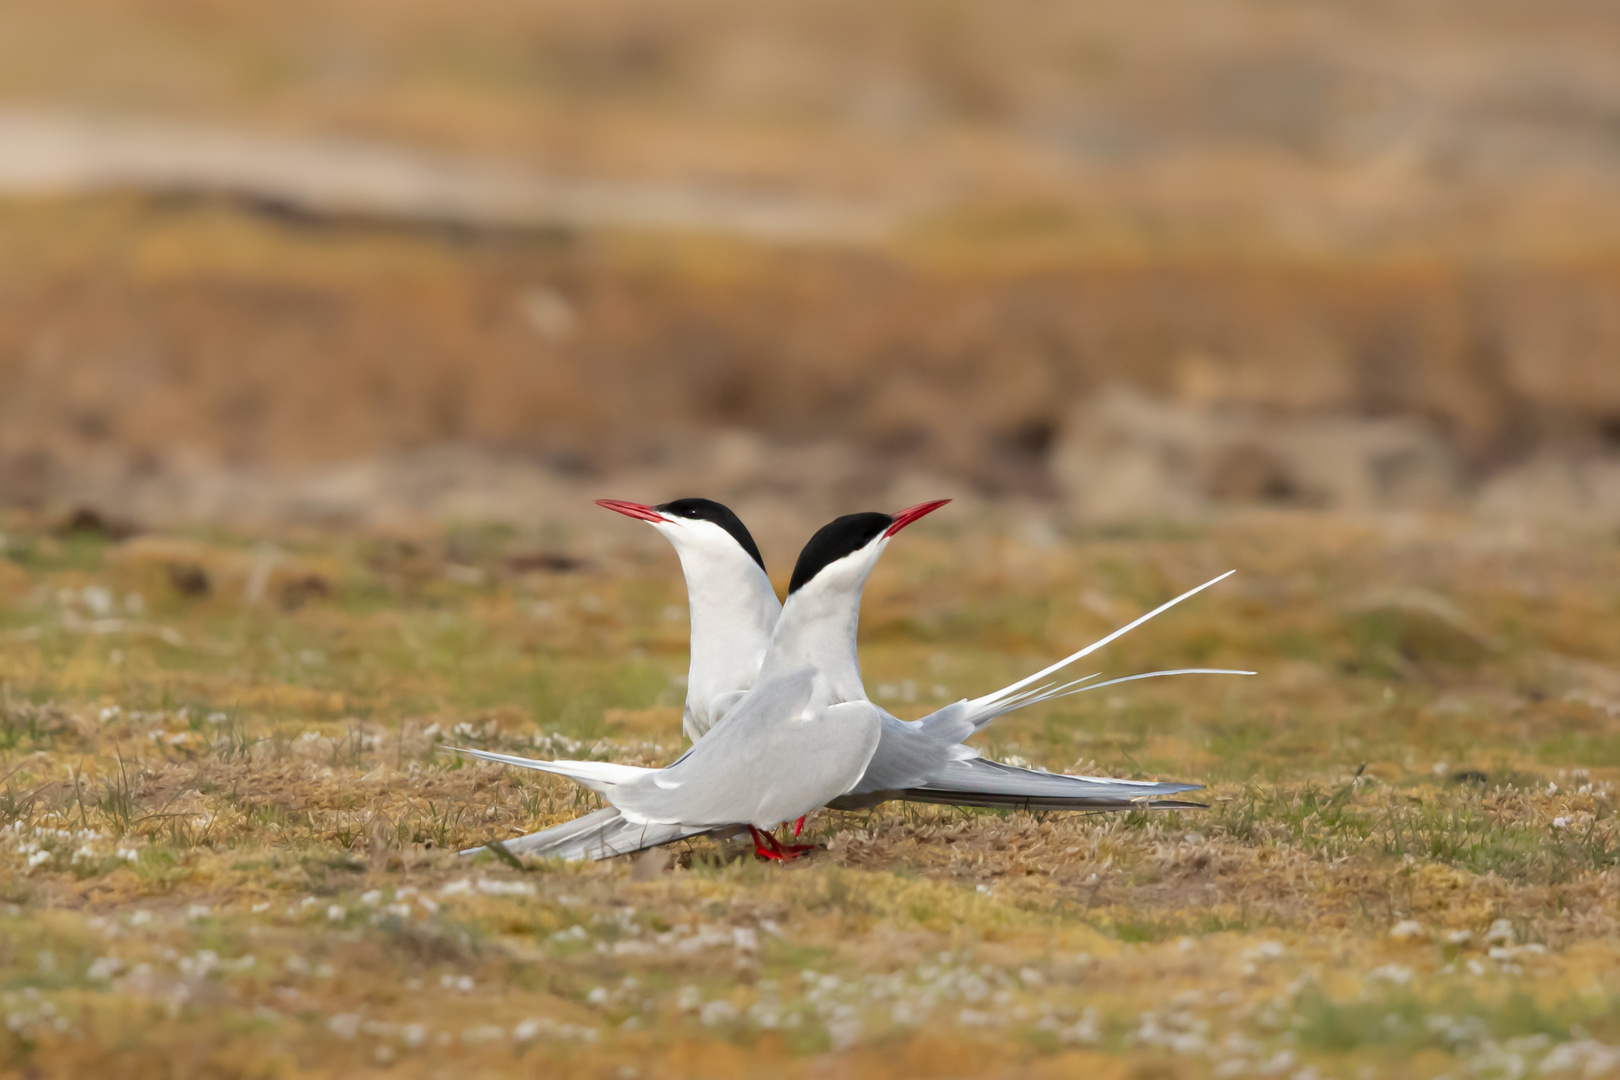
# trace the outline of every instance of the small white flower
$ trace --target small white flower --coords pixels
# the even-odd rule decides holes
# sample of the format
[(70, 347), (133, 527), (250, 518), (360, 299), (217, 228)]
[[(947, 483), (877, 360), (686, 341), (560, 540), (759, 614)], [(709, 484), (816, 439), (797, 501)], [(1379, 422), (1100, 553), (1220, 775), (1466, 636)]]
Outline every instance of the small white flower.
[(1370, 982), (1376, 980), (1386, 981), (1398, 985), (1404, 985), (1410, 982), (1413, 976), (1412, 969), (1391, 963), (1370, 971), (1366, 979)]
[(859, 1019), (854, 1017), (844, 1017), (827, 1024), (827, 1031), (834, 1051), (842, 1051), (851, 1048), (859, 1039), (861, 1028)]
[(1276, 960), (1285, 955), (1286, 950), (1282, 943), (1274, 941), (1264, 941), (1250, 949), (1246, 950), (1240, 955), (1243, 960)]
[(92, 981), (105, 981), (110, 979), (120, 971), (123, 963), (116, 957), (106, 956), (99, 957), (92, 961), (87, 970), (86, 977)]
[(711, 1027), (734, 1022), (739, 1015), (736, 1007), (729, 1001), (722, 999), (716, 999), (702, 1005), (700, 1011), (700, 1020), (703, 1025)]

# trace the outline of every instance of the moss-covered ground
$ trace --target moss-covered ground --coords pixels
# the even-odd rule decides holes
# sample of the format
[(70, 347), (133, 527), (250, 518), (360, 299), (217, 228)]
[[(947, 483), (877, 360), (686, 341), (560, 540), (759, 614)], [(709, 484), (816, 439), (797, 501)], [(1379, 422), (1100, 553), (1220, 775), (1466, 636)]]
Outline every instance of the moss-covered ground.
[(1594, 1076), (1620, 1067), (1620, 841), (1613, 783), (1620, 774), (1620, 546), (1611, 538), (1490, 533), (1460, 522), (1363, 521), (1253, 516), (1202, 529), (1013, 539), (985, 530), (909, 532), (872, 578), (863, 619), (863, 663), (872, 695), (902, 716), (1015, 679), (1218, 571), (1240, 573), (1092, 658), (1106, 674), (1190, 664), (1256, 668), (1257, 678), (1157, 680), (1080, 696), (998, 721), (983, 749), (1047, 768), (1200, 782), (1208, 810), (1048, 816), (890, 804), (870, 813), (812, 815), (807, 831), (823, 848), (790, 865), (765, 864), (708, 840), (639, 859), (571, 867), (455, 851), (559, 822), (594, 805), (566, 781), (458, 760), (445, 743), (658, 764), (678, 754), (686, 630), (683, 587), (668, 552), (538, 558), (518, 535), (476, 529), (403, 537), (109, 536), (95, 523), (6, 522), (0, 580), (0, 1073), (34, 1076), (1089, 1076)]

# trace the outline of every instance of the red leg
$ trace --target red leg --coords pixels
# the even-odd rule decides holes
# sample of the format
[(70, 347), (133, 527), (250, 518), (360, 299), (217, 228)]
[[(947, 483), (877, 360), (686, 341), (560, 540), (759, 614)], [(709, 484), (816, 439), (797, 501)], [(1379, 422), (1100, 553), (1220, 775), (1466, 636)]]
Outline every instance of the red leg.
[[(772, 835), (772, 842), (784, 860), (790, 860), (799, 856), (808, 851), (815, 849), (816, 845), (812, 844), (783, 844)], [(802, 816), (795, 825), (794, 836), (798, 835), (804, 819)]]
[(794, 838), (797, 838), (801, 832), (807, 815), (803, 815), (794, 823), (793, 832)]
[(750, 824), (749, 829), (756, 846), (756, 856), (768, 860), (782, 860), (790, 857), (783, 854), (774, 836), (769, 833), (762, 833)]

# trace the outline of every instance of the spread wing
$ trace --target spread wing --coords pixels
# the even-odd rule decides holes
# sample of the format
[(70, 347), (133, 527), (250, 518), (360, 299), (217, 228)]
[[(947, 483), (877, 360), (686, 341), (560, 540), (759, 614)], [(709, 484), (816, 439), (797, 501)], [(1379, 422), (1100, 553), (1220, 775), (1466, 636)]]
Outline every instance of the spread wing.
[(565, 776), (592, 790), (605, 795), (619, 785), (653, 773), (652, 769), (609, 762), (560, 760), (546, 761), (468, 748), (449, 746), (454, 752), (480, 759)]
[(618, 787), (608, 796), (629, 820), (708, 827), (749, 823), (766, 828), (797, 817), (847, 792), (864, 774), (880, 737), (882, 711), (868, 702), (852, 702), (817, 708), (810, 707), (814, 670), (805, 667), (759, 684), (682, 758), (667, 768)]
[[(674, 825), (627, 822), (616, 808), (608, 807), (538, 832), (503, 842), (506, 849), (515, 854), (560, 858), (567, 861), (611, 858), (698, 835), (705, 831)], [(461, 854), (475, 854), (485, 849), (481, 846), (465, 850)]]
[(1196, 790), (1198, 785), (1055, 774), (1013, 766), (983, 758), (952, 761), (925, 782), (901, 788), (877, 789), (863, 784), (860, 789), (832, 803), (834, 809), (859, 809), (890, 800), (937, 803), (960, 806), (1013, 808), (1035, 810), (1084, 810), (1186, 807), (1197, 803), (1150, 801), (1156, 797)]

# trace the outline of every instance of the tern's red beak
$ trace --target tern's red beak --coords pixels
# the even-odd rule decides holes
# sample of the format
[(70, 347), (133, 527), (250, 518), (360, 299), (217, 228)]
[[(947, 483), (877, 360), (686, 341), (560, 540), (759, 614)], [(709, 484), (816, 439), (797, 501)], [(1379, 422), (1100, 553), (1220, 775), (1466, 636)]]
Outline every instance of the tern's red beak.
[(901, 511), (894, 516), (891, 524), (883, 534), (885, 538), (893, 535), (909, 524), (947, 504), (952, 500), (944, 499), (920, 504)]
[(655, 523), (663, 523), (667, 520), (656, 510), (650, 506), (620, 500), (606, 499), (597, 499), (596, 504), (603, 507), (631, 517)]

